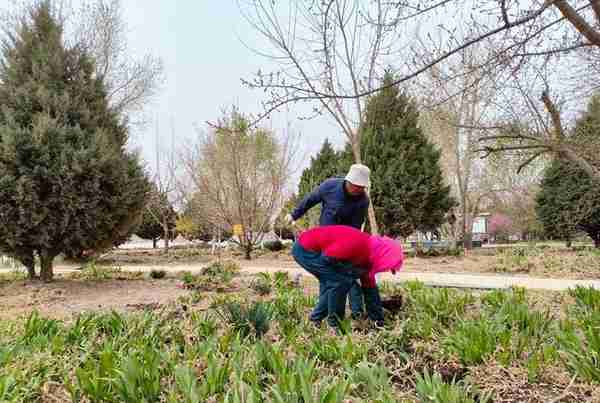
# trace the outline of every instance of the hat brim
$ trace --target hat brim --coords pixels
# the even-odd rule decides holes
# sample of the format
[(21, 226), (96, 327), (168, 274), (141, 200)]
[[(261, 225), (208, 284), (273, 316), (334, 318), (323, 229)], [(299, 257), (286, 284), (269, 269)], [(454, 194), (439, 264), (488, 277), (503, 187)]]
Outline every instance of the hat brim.
[(351, 180), (351, 178), (346, 177), (345, 180), (350, 183), (356, 186), (365, 187), (365, 188), (369, 186), (369, 183), (356, 183), (359, 181), (355, 181)]

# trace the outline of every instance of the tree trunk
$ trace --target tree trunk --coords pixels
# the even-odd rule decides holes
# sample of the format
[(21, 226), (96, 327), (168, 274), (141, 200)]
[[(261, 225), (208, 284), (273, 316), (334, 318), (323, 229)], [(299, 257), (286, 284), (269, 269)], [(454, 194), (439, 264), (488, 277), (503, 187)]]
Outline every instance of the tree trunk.
[(32, 280), (36, 278), (35, 265), (35, 259), (33, 255), (29, 256), (20, 257), (19, 260), (26, 268), (28, 273), (28, 277), (31, 281)]
[(170, 252), (169, 251), (169, 239), (170, 237), (168, 225), (168, 218), (166, 217), (165, 216), (163, 224), (164, 236), (164, 248), (166, 253)]
[(244, 248), (245, 252), (245, 259), (247, 260), (251, 260), (251, 256), (252, 248), (250, 245), (248, 245)]
[[(368, 205), (368, 218), (371, 232), (374, 236), (379, 234), (379, 230), (372, 201)], [(356, 164), (362, 164), (362, 160), (360, 146), (360, 139), (355, 137), (352, 141), (352, 148)], [(367, 190), (367, 194), (370, 198), (370, 187)]]
[(41, 280), (45, 282), (51, 282), (53, 279), (53, 262), (54, 256), (48, 253), (47, 251), (43, 251), (40, 255), (40, 261), (41, 265), (40, 276)]
[(28, 277), (31, 281), (32, 280), (36, 278), (35, 265), (33, 262), (31, 265), (25, 265), (26, 268), (28, 273)]
[(468, 209), (465, 200), (463, 200), (462, 213), (462, 217), (463, 247), (468, 250), (472, 250), (472, 225), (469, 229), (469, 221), (467, 217)]
[(157, 239), (155, 238), (152, 239), (153, 245), (153, 249), (156, 249), (157, 247)]

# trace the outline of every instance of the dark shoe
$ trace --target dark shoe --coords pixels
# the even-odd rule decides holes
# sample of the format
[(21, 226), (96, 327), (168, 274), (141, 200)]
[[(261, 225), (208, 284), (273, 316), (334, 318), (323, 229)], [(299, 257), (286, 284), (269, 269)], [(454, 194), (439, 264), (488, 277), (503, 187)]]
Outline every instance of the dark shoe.
[(317, 320), (309, 319), (309, 321), (313, 326), (317, 328), (321, 328), (322, 324), (322, 320)]
[(365, 314), (361, 312), (352, 312), (351, 315), (351, 319), (354, 320), (360, 320), (365, 318)]

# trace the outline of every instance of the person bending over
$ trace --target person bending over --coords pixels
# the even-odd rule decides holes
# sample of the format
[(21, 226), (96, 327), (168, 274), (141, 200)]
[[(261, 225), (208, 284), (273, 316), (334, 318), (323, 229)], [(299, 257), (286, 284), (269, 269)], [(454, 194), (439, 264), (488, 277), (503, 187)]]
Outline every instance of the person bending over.
[(368, 317), (380, 327), (383, 323), (383, 311), (375, 277), (377, 273), (390, 271), (395, 274), (403, 265), (403, 253), (401, 244), (390, 238), (370, 235), (352, 227), (339, 225), (314, 228), (301, 233), (292, 250), (292, 255), (298, 264), (319, 280), (319, 299), (308, 319), (317, 324), (326, 318), (330, 326), (338, 327), (341, 320), (343, 320), (347, 295), (356, 280), (360, 280)]

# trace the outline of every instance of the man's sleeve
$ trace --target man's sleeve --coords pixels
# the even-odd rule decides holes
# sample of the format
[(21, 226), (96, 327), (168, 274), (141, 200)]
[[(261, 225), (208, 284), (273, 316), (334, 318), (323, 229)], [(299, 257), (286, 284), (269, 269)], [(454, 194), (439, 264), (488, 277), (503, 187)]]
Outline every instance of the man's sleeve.
[(293, 219), (297, 220), (303, 216), (307, 211), (315, 205), (322, 202), (322, 185), (319, 185), (310, 193), (305, 197), (291, 214)]
[(367, 201), (359, 207), (358, 207), (356, 212), (355, 213), (352, 218), (352, 225), (354, 228), (361, 229), (363, 224), (364, 223), (367, 216), (368, 208), (369, 204), (369, 200), (367, 198)]

